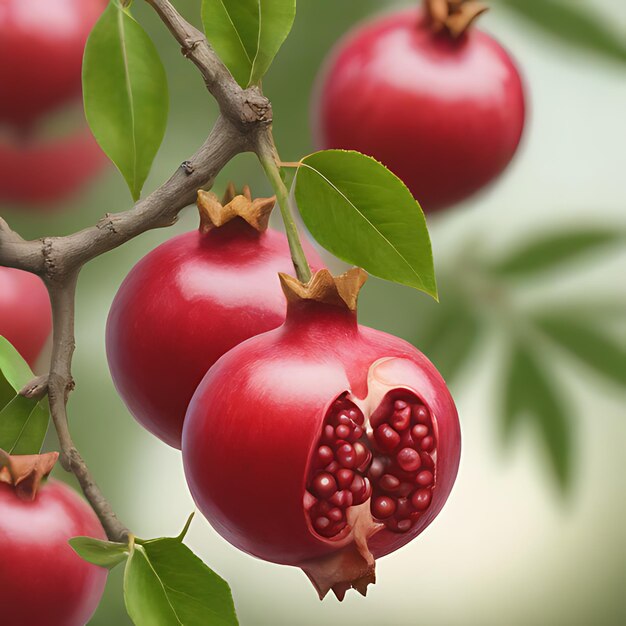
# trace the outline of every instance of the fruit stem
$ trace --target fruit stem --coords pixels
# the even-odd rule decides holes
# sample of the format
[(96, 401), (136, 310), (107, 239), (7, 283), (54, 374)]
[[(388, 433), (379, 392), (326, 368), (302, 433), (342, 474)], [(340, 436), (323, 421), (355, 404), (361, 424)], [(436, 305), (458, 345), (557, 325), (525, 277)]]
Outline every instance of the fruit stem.
[(311, 278), (311, 270), (304, 252), (294, 217), (294, 210), (291, 197), (281, 175), (280, 160), (271, 134), (266, 134), (259, 144), (257, 152), (257, 156), (276, 195), (284, 224), (291, 255), (297, 278), (303, 283), (308, 283)]

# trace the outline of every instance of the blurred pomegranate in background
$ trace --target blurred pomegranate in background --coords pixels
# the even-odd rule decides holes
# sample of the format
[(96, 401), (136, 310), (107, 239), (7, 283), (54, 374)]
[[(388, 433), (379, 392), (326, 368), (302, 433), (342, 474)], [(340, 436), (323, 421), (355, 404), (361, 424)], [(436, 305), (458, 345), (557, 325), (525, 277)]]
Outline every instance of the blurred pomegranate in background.
[(23, 128), (31, 125), (43, 115), (48, 114), (60, 105), (81, 96), (81, 66), (84, 47), (89, 33), (107, 3), (103, 0), (0, 0), (0, 82), (2, 93), (0, 100), (0, 122)]
[(82, 127), (69, 136), (47, 140), (0, 141), (0, 201), (30, 204), (58, 202), (67, 198), (78, 190), (98, 172), (106, 161), (106, 157), (98, 145), (88, 128)]
[(18, 351), (31, 367), (39, 355), (51, 331), (51, 309), (47, 290), (40, 278), (31, 273), (11, 268), (0, 267), (0, 335), (5, 337)]
[[(402, 179), (427, 212), (445, 208), (466, 198), (485, 186), (503, 171), (515, 153), (521, 137), (525, 115), (524, 90), (517, 68), (508, 54), (493, 38), (472, 26), (477, 3), (449, 3), (426, 2), (426, 11), (409, 10), (378, 17), (352, 31), (337, 45), (318, 82), (313, 110), (314, 134), (319, 147), (358, 150), (379, 160)], [(428, 6), (448, 7), (449, 15), (433, 15)]]
[[(81, 100), (81, 68), (84, 47), (89, 33), (106, 5), (105, 0), (0, 0), (0, 202), (49, 205), (65, 199), (75, 192), (102, 167), (106, 159), (87, 128), (81, 114), (72, 110)], [(54, 128), (59, 125), (58, 115), (62, 120), (71, 119), (71, 128), (66, 132), (60, 133)]]

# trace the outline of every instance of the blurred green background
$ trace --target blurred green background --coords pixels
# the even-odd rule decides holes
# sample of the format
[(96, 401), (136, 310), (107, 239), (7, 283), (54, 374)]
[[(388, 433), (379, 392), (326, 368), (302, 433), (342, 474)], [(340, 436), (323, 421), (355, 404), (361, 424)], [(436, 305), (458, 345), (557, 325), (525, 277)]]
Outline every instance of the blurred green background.
[[(484, 268), (539, 237), (578, 230), (620, 231), (626, 228), (624, 169), (626, 161), (626, 64), (588, 49), (565, 45), (496, 2), (480, 23), (510, 50), (521, 67), (529, 92), (529, 117), (521, 149), (505, 175), (485, 193), (446, 213), (428, 218), (443, 304), (436, 307), (422, 294), (372, 278), (364, 289), (360, 309), (361, 321), (415, 341), (448, 373), (461, 418), (464, 448), (458, 481), (446, 507), (426, 533), (378, 563), (378, 581), (365, 599), (353, 593), (341, 605), (330, 597), (320, 604), (306, 577), (298, 570), (257, 561), (229, 546), (198, 515), (189, 534), (189, 546), (231, 584), (240, 621), (244, 625), (391, 624), (467, 625), (566, 624), (626, 624), (626, 419), (620, 373), (604, 376), (548, 341), (536, 351), (558, 401), (564, 437), (546, 452), (542, 430), (532, 419), (520, 419), (507, 446), (502, 445), (503, 401), (511, 341), (516, 325), (511, 320), (559, 310), (590, 317), (595, 327), (623, 346), (626, 335), (625, 253), (615, 245), (602, 246), (549, 272), (522, 281), (505, 274), (486, 286)], [(150, 232), (89, 264), (81, 274), (77, 305), (76, 389), (69, 404), (74, 438), (117, 513), (141, 537), (177, 534), (193, 506), (184, 480), (179, 453), (157, 441), (134, 422), (115, 393), (106, 364), (103, 339), (106, 316), (115, 291), (133, 263), (165, 239), (196, 226), (196, 211), (189, 207), (174, 228)], [(362, 17), (406, 3), (365, 0), (299, 0), (295, 27), (263, 85), (274, 105), (275, 139), (284, 160), (295, 160), (313, 150), (309, 129), (309, 95), (321, 61), (337, 38)], [(201, 144), (217, 114), (198, 74), (149, 8), (135, 1), (134, 13), (156, 42), (168, 72), (172, 107), (167, 135), (144, 192), (152, 190)], [(94, 223), (105, 213), (127, 209), (132, 203), (122, 178), (112, 167), (61, 212), (36, 212), (2, 205), (1, 213), (18, 232), (28, 237), (67, 233)], [(228, 179), (249, 183), (258, 195), (271, 192), (254, 157), (238, 156), (218, 178), (215, 189), (221, 193)], [(111, 574), (105, 598), (91, 624), (101, 626), (130, 624), (123, 605), (120, 570)], [(622, 0), (581, 1), (612, 33), (626, 32), (626, 6)], [(187, 18), (199, 24), (199, 0), (177, 0), (175, 4)], [(461, 355), (444, 347), (460, 344), (454, 333), (469, 345)], [(569, 461), (565, 477), (554, 472), (564, 454)], [(444, 330), (433, 336), (438, 321)]]

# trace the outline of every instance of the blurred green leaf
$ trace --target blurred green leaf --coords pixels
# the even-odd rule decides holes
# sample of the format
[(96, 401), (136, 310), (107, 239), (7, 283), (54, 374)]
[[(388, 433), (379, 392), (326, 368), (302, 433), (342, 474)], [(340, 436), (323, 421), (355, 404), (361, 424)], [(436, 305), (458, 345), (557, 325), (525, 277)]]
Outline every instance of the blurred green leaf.
[(536, 355), (528, 347), (518, 344), (514, 349), (510, 366), (506, 374), (503, 420), (503, 433), (506, 441), (510, 439), (516, 425), (525, 419), (531, 419), (545, 444), (554, 473), (562, 489), (565, 490), (569, 485), (571, 478), (571, 463), (572, 441), (567, 415), (561, 401), (553, 387), (549, 376), (542, 368)]
[(49, 416), (46, 400), (29, 399), (18, 393), (34, 376), (28, 365), (14, 347), (5, 338), (0, 336), (0, 448), (11, 454), (36, 454), (40, 452), (48, 428)]
[(536, 319), (536, 323), (547, 335), (566, 350), (601, 375), (607, 377), (621, 385), (626, 386), (626, 350), (623, 345), (619, 345), (617, 340), (609, 336), (586, 322), (565, 317), (546, 316)]
[(235, 79), (244, 88), (258, 83), (267, 71), (281, 46), (290, 32), (294, 20), (296, 7), (295, 0), (202, 0), (202, 19), (207, 38)]
[(238, 624), (232, 597), (228, 584), (210, 569), (177, 538), (162, 538), (135, 544), (127, 563), (124, 583), (125, 599), (128, 612), (136, 626), (177, 626), (183, 624), (187, 626), (232, 626)]
[(402, 181), (374, 159), (354, 151), (328, 150), (311, 154), (303, 159), (295, 180), (295, 195), (302, 218), (313, 236), (322, 246), (342, 260), (359, 266), (376, 276), (419, 289), (436, 298), (437, 292), (430, 238), (422, 210)]
[(503, 258), (489, 265), (489, 269), (499, 275), (510, 277), (522, 277), (531, 276), (541, 272), (552, 270), (569, 262), (583, 255), (594, 251), (624, 239), (624, 233), (615, 229), (591, 229), (584, 231), (557, 233), (519, 247)]
[(89, 537), (80, 536), (69, 539), (69, 543), (72, 548), (81, 558), (90, 563), (109, 569), (111, 569), (128, 558), (129, 554), (129, 546), (126, 544), (100, 540)]
[(569, 44), (599, 53), (608, 57), (622, 62), (626, 62), (626, 43), (615, 34), (588, 8), (569, 0), (501, 0), (503, 5), (513, 10), (518, 14), (551, 35), (556, 37)]
[(434, 364), (448, 384), (451, 384), (461, 370), (477, 343), (481, 327), (479, 320), (463, 301), (445, 298), (439, 304), (431, 317), (430, 321), (419, 320), (420, 328), (414, 343)]
[(86, 45), (83, 64), (83, 92), (86, 117), (94, 136), (106, 154), (117, 166), (126, 180), (134, 200), (138, 199), (164, 135), (167, 122), (169, 100), (166, 75), (155, 46), (144, 30), (118, 2), (114, 0), (108, 6), (92, 30)]

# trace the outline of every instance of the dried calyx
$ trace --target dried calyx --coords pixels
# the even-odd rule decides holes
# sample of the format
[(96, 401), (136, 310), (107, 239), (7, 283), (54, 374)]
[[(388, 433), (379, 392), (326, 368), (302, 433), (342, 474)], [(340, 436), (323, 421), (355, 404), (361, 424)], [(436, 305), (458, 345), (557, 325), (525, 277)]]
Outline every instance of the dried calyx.
[(432, 27), (433, 31), (438, 32), (445, 31), (450, 34), (454, 39), (458, 38), (465, 33), (478, 16), (488, 10), (488, 6), (483, 3), (476, 0), (425, 0), (425, 8)]
[(11, 485), (20, 499), (27, 501), (34, 500), (42, 480), (48, 476), (55, 464), (59, 456), (58, 452), (52, 452), (36, 455), (11, 455), (0, 448), (0, 483), (5, 483)]
[(367, 279), (367, 274), (362, 268), (353, 268), (338, 276), (332, 276), (329, 270), (323, 269), (316, 272), (308, 283), (304, 284), (292, 276), (283, 273), (279, 274), (282, 288), (288, 303), (293, 303), (306, 300), (342, 307), (346, 307), (351, 311), (356, 311), (359, 291)]
[(241, 193), (237, 193), (234, 184), (230, 181), (221, 202), (213, 192), (198, 190), (197, 199), (197, 204), (200, 216), (200, 232), (204, 233), (221, 226), (234, 219), (240, 217), (256, 230), (261, 232), (267, 229), (270, 215), (276, 201), (276, 197), (252, 199), (250, 188), (245, 184)]

